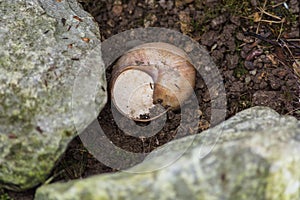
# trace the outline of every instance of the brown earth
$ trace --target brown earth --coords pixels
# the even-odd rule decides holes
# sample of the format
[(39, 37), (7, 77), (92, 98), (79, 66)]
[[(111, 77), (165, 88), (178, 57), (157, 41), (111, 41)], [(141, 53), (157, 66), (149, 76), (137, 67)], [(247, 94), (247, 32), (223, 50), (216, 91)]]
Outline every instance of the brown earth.
[[(81, 0), (84, 9), (91, 13), (99, 24), (103, 40), (123, 31), (140, 27), (163, 27), (179, 31), (187, 35), (206, 47), (219, 69), (224, 80), (227, 98), (227, 118), (246, 108), (258, 105), (269, 106), (284, 115), (288, 114), (300, 119), (299, 75), (300, 67), (299, 4), (297, 0), (283, 1), (229, 0), (177, 0), (173, 1), (163, 0), (148, 0), (141, 2), (134, 0), (115, 0), (103, 1)], [(176, 136), (178, 125), (180, 121), (180, 112), (170, 112), (164, 128), (154, 136), (147, 138), (130, 136), (121, 131), (114, 121), (110, 109), (110, 103), (108, 103), (99, 116), (99, 122), (107, 137), (117, 146), (131, 152), (146, 153), (171, 140)], [(96, 174), (117, 171), (104, 165), (98, 161), (86, 150), (78, 137), (71, 142), (67, 151), (51, 174), (52, 182), (83, 178)], [(199, 75), (197, 81), (195, 92), (200, 103), (198, 113), (200, 115), (198, 128), (200, 132), (210, 127), (210, 97), (205, 84)], [(14, 199), (33, 199), (34, 189), (24, 193), (4, 192)], [(111, 69), (107, 69), (107, 77), (110, 77)], [(194, 134), (193, 130), (187, 134)]]

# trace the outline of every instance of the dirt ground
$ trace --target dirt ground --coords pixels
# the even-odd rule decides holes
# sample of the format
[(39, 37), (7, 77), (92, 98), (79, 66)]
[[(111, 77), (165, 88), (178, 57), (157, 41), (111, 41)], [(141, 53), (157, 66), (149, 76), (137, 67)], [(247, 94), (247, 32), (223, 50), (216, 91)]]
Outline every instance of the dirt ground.
[[(179, 31), (187, 35), (206, 47), (219, 69), (224, 80), (227, 98), (227, 118), (246, 108), (258, 105), (269, 106), (281, 114), (294, 116), (300, 120), (300, 98), (299, 93), (300, 85), (299, 81), (300, 67), (299, 4), (297, 0), (284, 1), (232, 0), (147, 0), (143, 2), (135, 0), (113, 0), (103, 1), (81, 0), (84, 9), (93, 15), (99, 25), (103, 40), (123, 31), (140, 27), (163, 27)], [(131, 152), (147, 153), (175, 138), (180, 120), (180, 112), (170, 112), (167, 122), (162, 131), (149, 138), (140, 138), (127, 135), (119, 130), (113, 119), (110, 109), (110, 103), (108, 103), (98, 117), (101, 126), (109, 139), (117, 146)], [(88, 153), (78, 137), (71, 142), (67, 151), (51, 175), (52, 182), (82, 178), (97, 174), (116, 171), (106, 166), (95, 159)], [(200, 103), (200, 115), (198, 128), (200, 132), (210, 127), (210, 97), (205, 84), (199, 75), (197, 77), (195, 92)], [(5, 191), (8, 199), (33, 199), (34, 189), (23, 193), (17, 193)], [(107, 77), (110, 77), (110, 67), (107, 71)]]

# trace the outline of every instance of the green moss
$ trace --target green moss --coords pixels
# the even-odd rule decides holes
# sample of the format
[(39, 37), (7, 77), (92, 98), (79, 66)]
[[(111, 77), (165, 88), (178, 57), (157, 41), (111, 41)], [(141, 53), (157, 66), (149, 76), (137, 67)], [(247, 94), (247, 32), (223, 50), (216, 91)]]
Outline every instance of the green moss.
[(270, 171), (271, 171), (268, 178), (267, 179), (267, 183), (268, 185), (266, 189), (266, 199), (275, 200), (279, 199), (282, 200), (290, 200), (299, 199), (300, 195), (299, 187), (300, 183), (300, 175), (298, 165), (299, 167), (299, 161), (294, 161), (288, 162), (290, 161), (285, 161), (276, 163)]
[(289, 88), (285, 90), (284, 93), (284, 98), (288, 101), (292, 101), (293, 99), (292, 93)]
[[(208, 24), (214, 19), (218, 17), (223, 14), (228, 13), (231, 15), (246, 18), (248, 18), (248, 22), (252, 26), (255, 22), (251, 19), (251, 15), (258, 11), (255, 7), (251, 5), (250, 1), (245, 0), (239, 1), (241, 0), (223, 0), (219, 3), (214, 6), (208, 5), (201, 6), (202, 2), (198, 0), (195, 5), (201, 5), (199, 6), (203, 11), (203, 18), (198, 21), (198, 23), (192, 22), (192, 24), (197, 30), (197, 26), (201, 25), (203, 27)], [(281, 17), (281, 19), (285, 18), (285, 24), (297, 22), (298, 14), (293, 14), (287, 9), (282, 5), (274, 7), (275, 3), (276, 2), (272, 1), (267, 3), (265, 10), (270, 13), (276, 16)], [(265, 23), (274, 33), (275, 35), (279, 35), (285, 30), (285, 26), (281, 26), (281, 24), (275, 23)], [(275, 19), (267, 16), (267, 15), (263, 15), (264, 19), (271, 20)], [(258, 2), (258, 7), (262, 7), (264, 2)], [(200, 30), (202, 35), (206, 30)]]
[(250, 5), (250, 1), (242, 0), (243, 1), (237, 0), (223, 0), (219, 3), (215, 4), (214, 6), (203, 4), (203, 1), (197, 0), (196, 0), (194, 5), (197, 5), (198, 9), (203, 11), (203, 15), (201, 16), (199, 20), (190, 22), (192, 23), (190, 24), (194, 27), (195, 31), (199, 30), (201, 35), (202, 34), (206, 31), (207, 27), (207, 25), (211, 23), (212, 20), (217, 18), (224, 14), (227, 15), (229, 12), (229, 15), (237, 16), (242, 17), (249, 17), (253, 12), (254, 7)]
[(245, 0), (239, 1), (241, 0), (222, 0), (222, 3), (224, 7), (223, 9), (230, 13), (234, 15), (241, 16), (245, 16), (249, 15), (249, 14), (252, 10), (252, 6), (250, 5), (250, 1)]
[(6, 193), (2, 193), (2, 195), (0, 190), (0, 200), (14, 200)]
[(252, 104), (251, 99), (251, 97), (249, 95), (245, 94), (241, 96), (238, 102), (239, 102), (239, 108), (246, 109), (246, 108), (250, 108)]
[(234, 76), (237, 78), (239, 78), (248, 73), (248, 71), (244, 66), (241, 60), (240, 60), (238, 65), (234, 70)]
[(197, 21), (192, 19), (190, 23), (190, 24), (193, 29), (193, 31), (199, 32), (197, 31), (199, 31), (201, 26), (200, 25)]

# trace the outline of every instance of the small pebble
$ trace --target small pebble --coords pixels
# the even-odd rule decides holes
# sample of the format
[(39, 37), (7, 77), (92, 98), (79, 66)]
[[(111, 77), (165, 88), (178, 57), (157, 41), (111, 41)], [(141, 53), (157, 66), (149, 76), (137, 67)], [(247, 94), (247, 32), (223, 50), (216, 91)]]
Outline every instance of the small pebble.
[(250, 83), (251, 79), (250, 75), (249, 77), (248, 75), (245, 79), (245, 83), (248, 84)]
[(251, 71), (248, 72), (252, 75), (256, 75), (257, 74), (257, 70), (255, 69)]
[(252, 61), (245, 61), (244, 64), (245, 68), (249, 70), (253, 70), (255, 67)]
[(261, 81), (260, 86), (259, 84), (260, 89), (265, 89), (268, 85), (268, 83), (264, 81)]
[(252, 6), (255, 7), (257, 6), (257, 1), (256, 0), (252, 0), (250, 1)]
[(117, 17), (120, 16), (123, 10), (123, 9), (122, 5), (114, 5), (112, 9), (112, 11), (113, 15)]
[(114, 20), (110, 19), (107, 21), (107, 23), (108, 25), (113, 28), (114, 26), (115, 28), (115, 24)]

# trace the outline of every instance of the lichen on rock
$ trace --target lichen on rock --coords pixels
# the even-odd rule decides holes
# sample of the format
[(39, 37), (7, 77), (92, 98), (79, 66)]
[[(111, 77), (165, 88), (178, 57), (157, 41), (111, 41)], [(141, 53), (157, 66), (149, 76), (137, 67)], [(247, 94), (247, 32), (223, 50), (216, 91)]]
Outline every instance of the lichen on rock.
[[(125, 199), (197, 199), (201, 200), (222, 199), (245, 199), (292, 200), (300, 198), (300, 154), (300, 123), (293, 117), (280, 115), (270, 108), (264, 107), (254, 107), (241, 112), (213, 128), (208, 129), (195, 137), (190, 136), (170, 142), (154, 151), (140, 164), (124, 172), (94, 176), (90, 178), (63, 183), (45, 185), (38, 189), (35, 198), (37, 200), (46, 200), (84, 199), (88, 200)], [(173, 164), (157, 170), (152, 170), (156, 164), (165, 162), (179, 150), (185, 147), (186, 143), (190, 144), (192, 139), (193, 143), (180, 159), (174, 160)], [(127, 173), (129, 171), (142, 173)]]
[[(55, 163), (64, 151), (69, 141), (76, 135), (77, 131), (74, 122), (80, 127), (83, 128), (94, 119), (95, 113), (99, 113), (106, 101), (106, 83), (103, 63), (101, 58), (100, 39), (98, 28), (92, 17), (84, 11), (75, 0), (55, 1), (45, 0), (41, 1), (35, 0), (1, 0), (0, 5), (0, 126), (0, 187), (18, 191), (33, 187), (45, 181)], [(98, 91), (94, 96), (88, 96), (78, 97), (74, 92), (81, 93), (80, 87), (75, 88), (78, 77), (93, 80), (94, 84), (87, 89)], [(76, 103), (83, 105), (94, 105), (94, 109), (84, 113), (80, 116), (76, 116)], [(92, 73), (80, 73), (89, 69)]]

